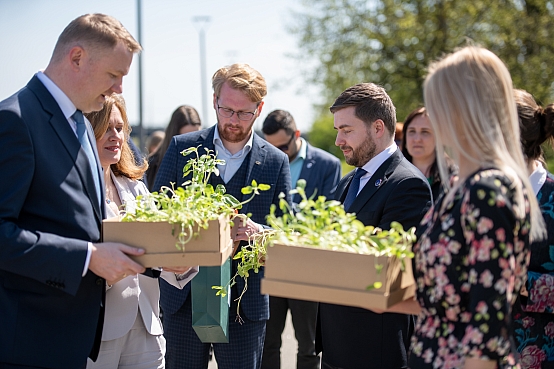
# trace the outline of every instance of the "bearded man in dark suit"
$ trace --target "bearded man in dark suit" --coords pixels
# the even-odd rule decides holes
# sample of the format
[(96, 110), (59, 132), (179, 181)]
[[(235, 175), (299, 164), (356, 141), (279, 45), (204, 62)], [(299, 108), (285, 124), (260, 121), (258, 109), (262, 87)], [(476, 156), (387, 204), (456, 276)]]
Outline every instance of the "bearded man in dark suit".
[[(432, 197), (429, 185), (423, 174), (404, 157), (394, 141), (396, 113), (393, 103), (383, 88), (371, 83), (363, 83), (348, 88), (336, 100), (330, 109), (334, 116), (334, 127), (337, 131), (336, 145), (340, 147), (348, 164), (357, 167), (338, 182), (335, 198), (343, 203), (347, 211), (353, 213), (366, 225), (371, 225), (388, 230), (392, 221), (398, 221), (406, 229), (417, 226), (431, 203)], [(322, 369), (406, 368), (410, 337), (413, 331), (413, 316), (393, 313), (380, 314), (360, 308), (321, 303), (319, 310), (320, 332), (319, 339), (322, 351)]]
[[(245, 226), (239, 227), (235, 240), (248, 240), (249, 236), (262, 230), (271, 205), (278, 206), (280, 193), (284, 193), (290, 205), (290, 174), (287, 156), (257, 135), (252, 129), (255, 121), (261, 113), (267, 91), (265, 80), (261, 74), (247, 64), (234, 64), (218, 69), (212, 79), (213, 93), (213, 106), (218, 120), (216, 125), (210, 128), (173, 137), (159, 169), (154, 186), (158, 190), (173, 183), (178, 186), (188, 179), (183, 177), (183, 167), (192, 156), (185, 157), (179, 153), (190, 147), (199, 147), (202, 155), (205, 148), (216, 151), (218, 159), (225, 159), (225, 165), (218, 165), (220, 176), (211, 175), (209, 180), (212, 185), (224, 184), (227, 192), (243, 202), (249, 195), (241, 194), (241, 188), (251, 184), (253, 179), (260, 184), (268, 184), (272, 187), (267, 191), (263, 191), (240, 209), (241, 214), (252, 213)], [(263, 273), (263, 268), (257, 273), (250, 273), (247, 289), (243, 296), (240, 304), (242, 324), (236, 321), (237, 299), (244, 287), (244, 280), (240, 277), (231, 291), (231, 302), (229, 317), (229, 343), (214, 343), (213, 347), (218, 367), (222, 369), (258, 369), (261, 363), (265, 334), (266, 322), (269, 317), (269, 296), (260, 294), (260, 283)], [(190, 283), (180, 290), (161, 280), (160, 284), (161, 294), (160, 302), (164, 313), (164, 333), (167, 342), (166, 365), (168, 369), (190, 369), (207, 368), (211, 343), (202, 343), (192, 328)], [(233, 260), (231, 275), (236, 273), (238, 260)]]
[[(265, 119), (262, 128), (266, 140), (288, 155), (290, 167), (292, 185), (294, 189), (298, 180), (302, 179), (306, 181), (305, 192), (307, 197), (318, 196), (325, 196), (328, 200), (332, 197), (341, 176), (341, 161), (330, 153), (312, 146), (302, 137), (293, 117), (287, 110), (274, 110)], [(265, 344), (261, 369), (281, 369), (281, 354), (282, 336), (288, 311), (290, 310), (296, 339), (298, 343), (297, 358), (297, 369), (320, 369), (320, 359), (315, 350), (316, 325), (318, 306), (317, 302), (270, 296), (270, 318), (267, 323)], [(302, 200), (300, 194), (294, 194), (292, 198), (294, 207)]]

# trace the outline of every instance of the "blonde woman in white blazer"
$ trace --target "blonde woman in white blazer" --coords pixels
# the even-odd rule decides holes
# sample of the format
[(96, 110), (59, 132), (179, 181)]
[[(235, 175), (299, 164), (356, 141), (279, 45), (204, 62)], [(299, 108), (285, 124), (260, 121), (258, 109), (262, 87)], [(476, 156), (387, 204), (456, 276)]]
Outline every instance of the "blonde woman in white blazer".
[[(147, 369), (164, 368), (165, 342), (162, 325), (159, 316), (159, 294), (158, 275), (177, 288), (183, 288), (198, 272), (198, 267), (191, 268), (185, 267), (153, 271), (149, 273), (126, 276), (117, 281), (107, 281), (105, 313), (100, 353), (96, 362), (88, 361), (87, 368), (120, 368)], [(108, 218), (118, 216), (122, 204), (132, 204), (136, 196), (148, 194), (146, 186), (140, 181), (147, 167), (146, 163), (138, 166), (127, 142), (130, 131), (123, 97), (115, 94), (107, 98), (102, 111), (86, 114), (93, 127), (100, 161), (103, 168), (106, 188), (106, 214)]]

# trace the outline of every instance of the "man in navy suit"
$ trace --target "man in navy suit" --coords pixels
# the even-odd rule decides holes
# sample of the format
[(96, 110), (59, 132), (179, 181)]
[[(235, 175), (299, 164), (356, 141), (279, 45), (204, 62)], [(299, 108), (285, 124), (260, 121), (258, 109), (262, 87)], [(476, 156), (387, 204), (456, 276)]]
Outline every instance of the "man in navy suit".
[[(213, 106), (217, 116), (218, 123), (210, 128), (174, 137), (163, 159), (153, 187), (158, 190), (163, 186), (179, 185), (187, 179), (183, 177), (183, 168), (190, 157), (185, 157), (179, 153), (192, 146), (201, 146), (200, 152), (204, 153), (203, 148), (215, 150), (218, 158), (225, 160), (225, 165), (218, 166), (220, 176), (211, 176), (210, 181), (213, 185), (224, 184), (228, 192), (240, 200), (248, 198), (239, 191), (254, 180), (261, 184), (270, 184), (270, 190), (262, 192), (239, 211), (252, 214), (246, 225), (238, 228), (237, 240), (247, 240), (248, 236), (260, 231), (272, 204), (278, 205), (280, 192), (285, 194), (289, 200), (290, 174), (287, 156), (254, 133), (252, 129), (254, 122), (261, 112), (267, 90), (265, 81), (261, 74), (246, 64), (234, 64), (217, 70), (212, 79), (213, 93)], [(258, 369), (261, 363), (266, 321), (269, 317), (269, 307), (268, 296), (260, 294), (260, 284), (264, 268), (258, 273), (250, 273), (247, 290), (240, 304), (242, 324), (236, 321), (236, 299), (243, 290), (244, 282), (240, 277), (231, 291), (231, 303), (229, 315), (229, 343), (213, 343), (215, 356), (220, 369)], [(166, 365), (168, 369), (183, 368), (207, 368), (211, 343), (201, 343), (192, 327), (190, 283), (180, 291), (162, 280), (160, 284), (161, 294), (160, 302), (164, 313), (164, 330), (167, 344)], [(237, 261), (233, 261), (231, 275), (236, 273)]]
[[(383, 88), (371, 83), (362, 83), (346, 89), (336, 100), (330, 109), (334, 116), (334, 127), (337, 131), (336, 145), (343, 151), (347, 163), (357, 168), (342, 179), (338, 184), (335, 198), (344, 204), (346, 211), (353, 213), (366, 225), (371, 225), (388, 230), (392, 221), (400, 222), (405, 229), (418, 225), (431, 203), (432, 197), (428, 182), (421, 172), (404, 158), (394, 141), (396, 114), (394, 105)], [(322, 369), (346, 368), (351, 369), (380, 368), (387, 369), (406, 368), (410, 337), (413, 331), (413, 316), (393, 313), (378, 314), (361, 308), (321, 303), (319, 312), (320, 332), (318, 339), (322, 346)]]
[[(277, 148), (286, 153), (289, 158), (292, 185), (293, 189), (300, 178), (306, 181), (305, 189), (307, 197), (314, 195), (319, 196), (331, 197), (341, 176), (341, 164), (338, 158), (318, 148), (312, 146), (302, 138), (294, 119), (289, 112), (282, 110), (275, 110), (268, 115), (264, 121), (262, 128), (266, 140)], [(297, 362), (297, 369), (319, 369), (320, 361), (315, 349), (316, 323), (318, 307), (317, 302), (299, 300), (270, 296), (270, 318), (267, 323), (263, 358), (262, 369), (277, 369), (281, 367), (280, 362), (281, 336), (284, 329), (287, 313), (290, 308), (296, 338), (298, 343)], [(293, 198), (293, 204), (298, 203), (302, 200), (299, 194), (295, 194)]]
[(51, 59), (44, 72), (38, 72), (23, 89), (0, 103), (0, 170), (4, 177), (0, 185), (0, 368), (85, 368), (87, 356), (96, 359), (102, 331), (105, 279), (114, 282), (129, 274), (143, 273), (144, 269), (125, 254), (140, 255), (143, 251), (121, 244), (98, 243), (104, 210), (103, 182), (93, 133), (89, 123), (83, 119), (82, 112), (101, 110), (106, 95), (122, 92), (122, 77), (128, 73), (133, 55), (142, 48), (116, 19), (102, 14), (87, 14), (72, 21), (60, 35)]

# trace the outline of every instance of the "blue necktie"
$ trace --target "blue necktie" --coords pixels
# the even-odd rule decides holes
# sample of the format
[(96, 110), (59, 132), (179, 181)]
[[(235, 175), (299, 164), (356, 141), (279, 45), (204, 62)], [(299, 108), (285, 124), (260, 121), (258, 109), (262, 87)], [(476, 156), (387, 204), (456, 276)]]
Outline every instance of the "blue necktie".
[(100, 192), (100, 183), (98, 173), (98, 169), (94, 153), (86, 131), (86, 127), (83, 115), (80, 110), (76, 110), (72, 117), (75, 120), (76, 124), (77, 137), (86, 155), (91, 167), (96, 192), (98, 201), (100, 201), (101, 197)]
[(348, 210), (352, 205), (357, 196), (360, 186), (360, 181), (361, 177), (365, 175), (367, 171), (361, 168), (357, 168), (356, 172), (351, 182), (348, 190), (347, 195), (343, 203), (345, 210), (349, 211)]

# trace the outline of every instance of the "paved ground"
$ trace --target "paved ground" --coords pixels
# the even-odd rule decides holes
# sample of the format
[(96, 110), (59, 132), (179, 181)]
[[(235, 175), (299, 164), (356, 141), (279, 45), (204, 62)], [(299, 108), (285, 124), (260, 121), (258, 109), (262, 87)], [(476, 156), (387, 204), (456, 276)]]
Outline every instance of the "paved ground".
[[(294, 336), (290, 312), (289, 312), (286, 323), (282, 338), (283, 342), (281, 353), (281, 369), (296, 369), (296, 364), (297, 342)], [(213, 359), (209, 364), (208, 369), (217, 369), (217, 363)]]

